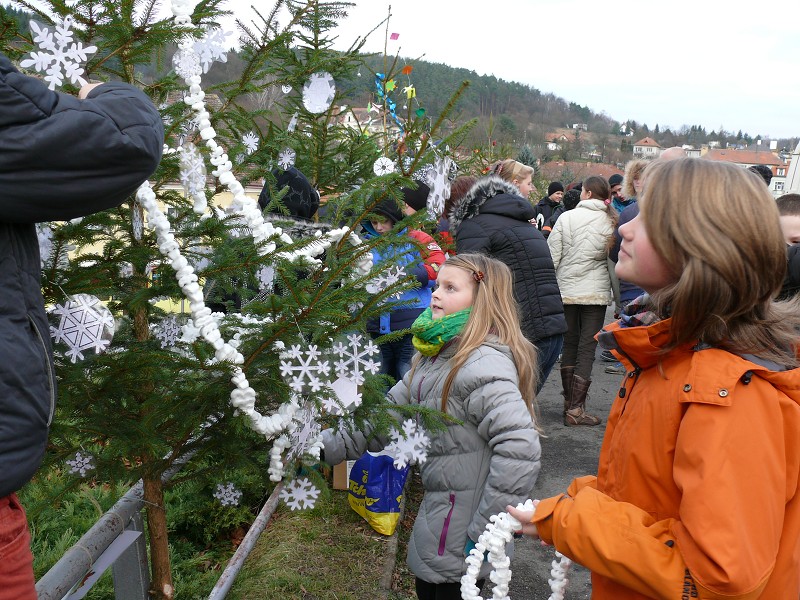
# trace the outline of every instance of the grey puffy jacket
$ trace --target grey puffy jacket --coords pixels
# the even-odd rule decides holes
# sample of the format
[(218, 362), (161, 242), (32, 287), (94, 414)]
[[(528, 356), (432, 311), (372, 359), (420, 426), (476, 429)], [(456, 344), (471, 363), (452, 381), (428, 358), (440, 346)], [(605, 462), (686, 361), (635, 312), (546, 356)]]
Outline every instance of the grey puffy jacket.
[[(466, 571), (464, 551), (468, 536), (476, 542), (492, 515), (529, 498), (540, 468), (540, 448), (539, 437), (518, 388), (517, 372), (509, 348), (491, 337), (471, 354), (453, 382), (448, 400), (447, 413), (463, 423), (449, 423), (444, 431), (434, 434), (426, 462), (419, 466), (425, 492), (409, 543), (408, 566), (417, 577), (431, 583), (457, 583)], [(436, 357), (422, 357), (417, 366), (390, 390), (388, 399), (395, 404), (420, 404), (428, 408), (440, 409), (443, 388), (449, 369), (449, 360), (456, 351), (456, 344), (449, 344)], [(365, 437), (326, 430), (323, 434), (326, 461), (333, 464), (360, 456), (367, 446)], [(485, 562), (479, 577), (486, 577), (491, 567)], [(378, 450), (382, 445), (377, 441), (370, 444), (370, 450)], [(507, 551), (510, 556), (514, 548), (510, 543)]]

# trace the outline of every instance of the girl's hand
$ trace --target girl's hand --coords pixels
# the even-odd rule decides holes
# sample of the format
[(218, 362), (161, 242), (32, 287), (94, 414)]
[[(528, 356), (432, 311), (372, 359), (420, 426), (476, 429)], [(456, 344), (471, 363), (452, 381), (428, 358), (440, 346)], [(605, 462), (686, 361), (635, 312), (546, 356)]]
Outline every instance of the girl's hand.
[(519, 510), (509, 505), (506, 509), (508, 513), (522, 523), (522, 528), (521, 532), (536, 539), (540, 538), (536, 527), (531, 521), (534, 514), (534, 510)]

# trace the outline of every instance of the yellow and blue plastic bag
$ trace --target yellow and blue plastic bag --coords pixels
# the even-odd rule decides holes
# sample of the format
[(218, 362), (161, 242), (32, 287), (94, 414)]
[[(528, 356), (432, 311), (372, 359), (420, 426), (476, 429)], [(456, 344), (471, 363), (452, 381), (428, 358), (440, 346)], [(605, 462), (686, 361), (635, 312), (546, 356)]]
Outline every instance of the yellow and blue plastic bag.
[(390, 535), (395, 531), (400, 514), (400, 505), (409, 467), (398, 469), (394, 468), (393, 459), (390, 455), (366, 452), (355, 463), (350, 471), (348, 501), (353, 510), (363, 517), (379, 534)]

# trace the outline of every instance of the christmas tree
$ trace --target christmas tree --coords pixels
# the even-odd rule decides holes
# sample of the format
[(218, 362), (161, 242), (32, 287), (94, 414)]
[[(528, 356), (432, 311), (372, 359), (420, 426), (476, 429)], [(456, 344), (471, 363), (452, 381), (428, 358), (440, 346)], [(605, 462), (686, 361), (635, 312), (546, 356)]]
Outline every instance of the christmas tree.
[[(60, 399), (51, 434), (49, 461), (101, 482), (143, 481), (154, 597), (173, 597), (163, 476), (178, 460), (190, 460), (182, 475), (219, 481), (217, 498), (224, 504), (238, 499), (236, 490), (203, 465), (268, 472), (271, 481), (287, 481), (287, 504), (299, 507), (312, 505), (322, 476), (301, 467), (319, 462), (318, 429), (346, 414), (352, 426), (371, 425), (385, 432), (394, 421), (383, 402), (384, 382), (376, 376), (375, 348), (364, 332), (365, 323), (393, 307), (397, 293), (417, 284), (389, 261), (374, 266), (371, 252), (403, 243), (402, 228), (419, 225), (440, 210), (454, 166), (447, 150), (465, 132), (462, 128), (433, 145), (444, 116), (431, 124), (421, 106), (401, 119), (394, 108), (395, 77), (411, 72), (396, 64), (375, 75), (375, 102), (396, 127), (383, 127), (376, 133), (342, 125), (342, 103), (336, 80), (352, 78), (361, 64), (362, 39), (345, 51), (334, 50), (329, 31), (348, 9), (345, 2), (280, 2), (256, 24), (240, 23), (243, 67), (236, 77), (204, 90), (202, 76), (229, 52), (230, 36), (217, 25), (226, 10), (220, 1), (172, 0), (172, 16), (158, 19), (154, 0), (79, 0), (69, 4), (52, 0), (40, 3), (14, 2), (32, 12), (30, 30), (20, 30), (0, 6), (0, 46), (21, 68), (40, 75), (55, 88), (74, 93), (82, 80), (121, 80), (141, 87), (161, 109), (166, 128), (164, 159), (150, 181), (122, 207), (71, 222), (40, 225), (44, 294), (52, 312)], [(388, 234), (368, 241), (359, 236), (360, 226), (383, 200), (397, 200), (412, 175), (426, 177), (432, 188), (431, 216), (422, 211)], [(280, 174), (297, 166), (323, 195), (326, 223), (300, 223), (285, 215), (288, 190), (277, 185)], [(266, 181), (269, 213), (263, 213), (252, 195)], [(275, 102), (259, 108), (258, 98), (268, 87)], [(270, 467), (255, 460), (269, 452)]]

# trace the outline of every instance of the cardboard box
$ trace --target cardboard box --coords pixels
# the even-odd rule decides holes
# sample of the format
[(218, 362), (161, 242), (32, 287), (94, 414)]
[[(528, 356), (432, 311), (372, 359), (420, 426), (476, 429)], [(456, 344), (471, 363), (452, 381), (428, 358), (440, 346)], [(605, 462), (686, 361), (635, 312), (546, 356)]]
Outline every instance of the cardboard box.
[(354, 460), (350, 460), (338, 464), (333, 467), (333, 489), (344, 490), (349, 489), (349, 478), (351, 470), (356, 461)]

